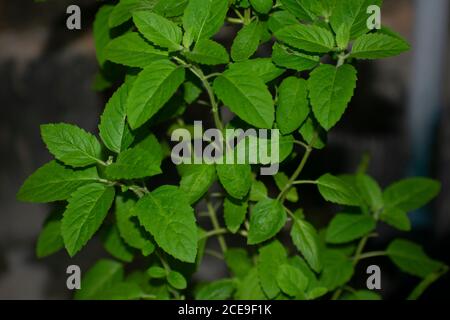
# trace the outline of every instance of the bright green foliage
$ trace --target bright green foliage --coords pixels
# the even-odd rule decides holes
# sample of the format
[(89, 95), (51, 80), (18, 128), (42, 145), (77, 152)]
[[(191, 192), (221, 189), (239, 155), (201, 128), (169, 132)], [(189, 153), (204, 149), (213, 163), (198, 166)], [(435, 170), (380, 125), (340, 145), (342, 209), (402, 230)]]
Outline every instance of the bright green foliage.
[(68, 200), (68, 204), (63, 216), (61, 227), (61, 231), (64, 241), (65, 246), (70, 256), (74, 256), (88, 241), (100, 227), (108, 212), (114, 199), (115, 193), (114, 188), (97, 183), (93, 183), (82, 187), (72, 194), (71, 198)]
[(196, 297), (197, 300), (224, 300), (228, 299), (232, 296), (235, 286), (232, 279), (222, 279), (205, 285), (197, 292)]
[(96, 181), (99, 177), (95, 168), (79, 169), (75, 170), (64, 166), (56, 161), (51, 161), (40, 168), (27, 179), (19, 191), (17, 197), (20, 201), (43, 203), (68, 199), (72, 193), (82, 186)]
[(105, 50), (105, 58), (110, 61), (127, 66), (136, 67), (145, 67), (153, 61), (163, 59), (167, 59), (167, 53), (157, 49), (151, 45), (142, 37), (137, 33), (131, 32), (110, 41)]
[(197, 252), (197, 241), (198, 237), (196, 227), (193, 211), (184, 195), (180, 192), (178, 188), (171, 186), (163, 186), (141, 198), (134, 208), (134, 214), (138, 216), (139, 220), (146, 230), (152, 234), (159, 246), (163, 248), (166, 252), (183, 261), (194, 263)]
[(106, 105), (102, 116), (101, 117), (99, 127), (99, 133), (103, 142), (108, 149), (114, 152), (119, 153), (125, 150), (130, 146), (134, 139), (132, 132), (126, 120), (126, 105), (129, 92), (131, 88), (131, 83), (125, 82), (112, 96)]
[(225, 223), (227, 227), (232, 233), (236, 233), (245, 219), (248, 207), (248, 203), (247, 201), (232, 199), (234, 198), (226, 198), (224, 201), (224, 217)]
[(222, 185), (229, 194), (233, 197), (237, 199), (243, 199), (249, 192), (252, 184), (251, 173), (251, 169), (250, 165), (242, 164), (217, 164), (216, 167), (217, 174)]
[(231, 51), (231, 55), (234, 61), (242, 61), (247, 59), (251, 57), (256, 51), (259, 45), (261, 38), (263, 29), (262, 28), (262, 24), (257, 21), (255, 21), (250, 24), (245, 26), (240, 30), (235, 39), (232, 46)]
[(370, 216), (361, 214), (350, 214), (340, 213), (335, 216), (331, 222), (327, 230), (326, 239), (327, 242), (335, 244), (339, 244), (349, 242), (359, 238), (367, 234), (372, 231), (375, 227), (376, 223), (374, 219)]
[(391, 260), (403, 271), (410, 274), (423, 278), (441, 268), (443, 264), (441, 262), (431, 259), (426, 255), (421, 246), (406, 240), (400, 239), (396, 239), (387, 247), (387, 253)]
[(274, 121), (274, 105), (272, 97), (263, 80), (251, 74), (238, 70), (229, 70), (225, 72), (214, 81), (214, 90), (219, 98), (227, 106), (243, 120), (252, 125), (259, 128), (271, 128)]
[(280, 289), (277, 282), (277, 278), (273, 275), (277, 275), (280, 271), (280, 266), (285, 262), (287, 262), (287, 254), (285, 249), (279, 241), (275, 240), (259, 249), (259, 255), (257, 264), (258, 274), (259, 280), (262, 288), (268, 298), (271, 299), (275, 298), (280, 292)]
[(329, 130), (338, 122), (344, 113), (351, 98), (356, 85), (356, 71), (353, 66), (347, 64), (340, 67), (336, 67), (329, 65), (322, 65), (312, 72), (308, 81), (310, 95), (309, 95), (313, 111), (316, 118), (325, 130)]
[(185, 75), (185, 70), (166, 60), (156, 61), (147, 66), (138, 76), (129, 94), (127, 102), (127, 114), (128, 120), (132, 129), (136, 129), (142, 125), (160, 110), (164, 105), (173, 95), (179, 86), (183, 83)]
[(303, 256), (310, 266), (315, 272), (320, 272), (322, 268), (322, 255), (320, 245), (320, 241), (317, 232), (313, 226), (308, 222), (299, 216), (295, 216), (293, 222), (291, 232), (290, 234), (293, 242), (296, 247)]
[(152, 135), (150, 135), (131, 149), (126, 150), (120, 153), (115, 163), (112, 164), (107, 167), (105, 172), (110, 178), (118, 180), (123, 179), (129, 180), (134, 179), (148, 177), (159, 174), (162, 172), (160, 168), (163, 157), (162, 150), (156, 138)]
[(305, 80), (294, 77), (289, 77), (284, 80), (279, 87), (278, 104), (276, 112), (276, 120), (281, 132), (284, 134), (289, 134), (299, 128), (309, 115), (310, 110), (309, 110), (307, 83)]
[(41, 126), (41, 132), (42, 138), (48, 149), (55, 157), (57, 159), (63, 162), (64, 164), (75, 167), (82, 167), (95, 164), (101, 161), (101, 146), (97, 139), (94, 136), (80, 128), (69, 124), (49, 124)]
[(214, 65), (227, 64), (229, 61), (229, 57), (227, 52), (225, 48), (220, 44), (214, 41), (207, 39), (201, 39), (196, 44), (193, 51), (185, 54), (187, 58), (195, 62), (206, 65)]
[(147, 11), (138, 11), (133, 14), (133, 20), (138, 30), (142, 33), (144, 37), (159, 47), (167, 48), (171, 51), (176, 51), (181, 49), (182, 31), (176, 24), (161, 16)]
[(60, 229), (61, 227), (61, 218), (59, 213), (55, 212), (49, 216), (49, 217), (45, 222), (42, 230), (39, 236), (36, 247), (36, 254), (38, 258), (43, 258), (51, 255), (65, 247), (64, 244)]
[[(55, 213), (47, 218), (37, 242), (36, 255), (42, 259), (64, 248), (73, 257), (94, 237), (101, 236), (104, 251), (116, 260), (99, 260), (82, 276), (81, 289), (75, 293), (75, 299), (231, 299), (258, 300), (273, 299), (300, 300), (326, 299), (378, 300), (382, 295), (367, 290), (353, 278), (361, 259), (375, 264), (379, 256), (386, 256), (403, 272), (421, 278), (409, 298), (416, 299), (449, 268), (427, 256), (421, 245), (395, 238), (386, 249), (367, 250), (373, 239), (389, 226), (405, 232), (412, 229), (408, 214), (426, 205), (438, 195), (441, 184), (428, 178), (410, 178), (394, 183), (383, 190), (375, 179), (367, 174), (368, 167), (365, 161), (355, 174), (335, 175), (325, 172), (318, 174), (313, 170), (305, 174), (311, 155), (326, 147), (328, 136), (347, 111), (357, 85), (357, 63), (359, 59), (376, 59), (397, 56), (410, 48), (402, 37), (389, 29), (368, 30), (368, 5), (381, 5), (381, 0), (117, 0), (100, 7), (93, 26), (94, 43), (100, 68), (94, 83), (96, 90), (117, 88), (108, 101), (99, 120), (99, 138), (72, 124), (48, 124), (41, 127), (42, 138), (54, 159), (29, 176), (17, 194), (19, 200), (38, 203), (57, 202)], [(193, 146), (200, 140), (192, 123), (197, 115), (211, 116), (204, 128), (231, 129), (280, 129), (279, 171), (272, 177), (261, 176), (261, 164), (175, 164), (171, 162), (172, 133), (177, 129), (187, 129)], [(229, 273), (223, 278), (198, 283), (206, 254), (222, 259)], [(306, 188), (323, 196), (322, 206), (313, 212), (304, 212), (302, 206), (310, 200)], [(247, 157), (257, 146), (246, 147), (249, 137), (236, 144), (236, 150)], [(235, 116), (227, 124), (223, 120), (225, 107)], [(260, 145), (274, 139), (274, 134), (254, 140)], [(328, 222), (320, 215), (325, 209), (334, 211)], [(228, 161), (231, 152), (222, 157)], [(223, 38), (232, 33), (233, 39)]]
[(258, 244), (275, 236), (285, 224), (286, 220), (286, 212), (280, 203), (276, 200), (270, 199), (259, 201), (253, 209), (250, 220), (250, 228), (248, 234), (248, 244)]

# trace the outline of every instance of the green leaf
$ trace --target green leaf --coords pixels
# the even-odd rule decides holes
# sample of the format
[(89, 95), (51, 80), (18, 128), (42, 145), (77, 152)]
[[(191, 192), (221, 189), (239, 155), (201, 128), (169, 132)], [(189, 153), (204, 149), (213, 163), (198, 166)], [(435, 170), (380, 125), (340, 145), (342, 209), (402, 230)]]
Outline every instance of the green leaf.
[(315, 53), (326, 53), (330, 51), (334, 48), (334, 38), (332, 33), (326, 29), (317, 26), (296, 24), (285, 27), (279, 30), (275, 34), (276, 38), (294, 48)]
[(130, 146), (134, 139), (133, 135), (126, 120), (126, 104), (129, 92), (131, 88), (131, 84), (127, 81), (115, 92), (106, 105), (105, 109), (101, 117), (99, 128), (99, 134), (106, 147), (110, 150), (117, 153), (121, 152)]
[(114, 188), (102, 184), (94, 183), (82, 187), (73, 193), (71, 197), (68, 201), (68, 204), (62, 220), (61, 231), (64, 241), (65, 246), (71, 258), (84, 246), (100, 227), (108, 212), (114, 199), (115, 193)]
[(314, 271), (319, 272), (322, 270), (322, 255), (320, 246), (320, 242), (318, 234), (315, 228), (308, 222), (300, 217), (296, 216), (293, 223), (290, 235), (293, 242), (296, 247), (303, 255), (310, 266)]
[(232, 295), (235, 289), (234, 281), (230, 279), (223, 279), (212, 282), (205, 285), (196, 293), (195, 298), (197, 300), (206, 300), (210, 301), (213, 300), (224, 300), (229, 299)]
[(191, 104), (197, 100), (200, 96), (202, 92), (202, 89), (195, 83), (190, 81), (186, 81), (183, 85), (184, 91), (184, 99), (186, 103)]
[(245, 26), (239, 31), (237, 35), (234, 39), (231, 49), (231, 56), (234, 61), (242, 61), (247, 59), (251, 57), (257, 50), (259, 46), (261, 40), (263, 29), (263, 25), (258, 21), (253, 21), (253, 22)]
[(152, 10), (157, 0), (120, 0), (120, 2), (115, 6), (111, 13), (109, 17), (109, 27), (112, 28), (116, 27), (131, 19), (133, 11), (139, 11)]
[(105, 49), (105, 59), (115, 63), (133, 67), (139, 67), (143, 68), (150, 64), (151, 62), (156, 60), (167, 59), (168, 53), (157, 49), (151, 45), (136, 32), (130, 32), (116, 38), (109, 42), (109, 43)]
[(273, 47), (272, 58), (275, 64), (279, 65), (279, 66), (298, 71), (298, 72), (312, 69), (318, 65), (320, 61), (320, 57), (308, 55), (294, 50), (286, 46), (282, 45), (276, 42)]
[(382, 0), (339, 0), (341, 1), (336, 1), (336, 5), (330, 18), (330, 22), (332, 26), (333, 30), (337, 32), (340, 27), (345, 24), (350, 27), (350, 38), (354, 39), (360, 36), (369, 32), (369, 30), (367, 27), (367, 22), (369, 15), (367, 12), (367, 8), (371, 5), (376, 5), (381, 6)]
[(291, 13), (287, 11), (281, 10), (283, 11), (277, 11), (271, 14), (268, 21), (268, 26), (270, 30), (273, 33), (277, 32), (280, 29), (287, 26), (297, 24), (298, 22), (297, 18)]
[(351, 292), (351, 293), (344, 296), (342, 300), (366, 300), (364, 301), (373, 300), (382, 300), (382, 297), (377, 293), (372, 291), (366, 290), (359, 290), (357, 291)]
[(93, 25), (93, 31), (95, 48), (97, 60), (100, 66), (104, 64), (106, 60), (105, 53), (105, 49), (111, 39), (110, 31), (108, 23), (111, 14), (115, 6), (109, 5), (103, 5), (97, 12)]
[(155, 136), (149, 134), (149, 136), (132, 148), (120, 153), (116, 162), (106, 167), (106, 175), (116, 180), (123, 179), (127, 179), (129, 180), (153, 176), (162, 173), (161, 168), (160, 168), (163, 158), (162, 149)]
[(167, 276), (168, 283), (173, 287), (176, 289), (181, 290), (186, 289), (187, 285), (186, 279), (185, 278), (181, 273), (174, 271), (170, 271)]
[(138, 76), (134, 83), (133, 87), (130, 92), (127, 102), (127, 112), (128, 120), (132, 129), (135, 129), (141, 126), (161, 109), (175, 93), (180, 85), (184, 82), (185, 76), (185, 72), (184, 68), (178, 67), (169, 61), (161, 60), (163, 61), (156, 61), (147, 66)]
[(310, 93), (309, 95), (313, 111), (316, 118), (324, 129), (329, 130), (338, 122), (344, 113), (353, 95), (354, 90), (356, 86), (357, 73), (354, 67), (347, 64), (337, 68), (331, 65), (324, 64), (317, 68), (311, 73), (308, 81), (308, 85)]
[(263, 182), (255, 180), (254, 180), (251, 187), (249, 196), (249, 200), (252, 201), (257, 202), (263, 200), (268, 197), (268, 191), (266, 187)]
[(338, 29), (336, 33), (336, 41), (337, 45), (340, 50), (346, 50), (349, 44), (350, 38), (350, 26), (347, 24), (342, 24)]
[(116, 225), (111, 225), (108, 229), (105, 234), (103, 240), (103, 244), (107, 252), (117, 259), (128, 263), (132, 262), (134, 257), (133, 253), (130, 249), (124, 242), (121, 237), (118, 229)]
[(140, 250), (144, 256), (150, 255), (155, 249), (155, 245), (151, 239), (151, 235), (140, 225), (136, 216), (134, 216), (133, 208), (137, 202), (133, 199), (120, 195), (116, 197), (115, 210), (117, 225), (120, 235), (129, 246)]
[(49, 124), (41, 126), (41, 136), (48, 149), (55, 157), (57, 159), (70, 166), (77, 167), (83, 167), (101, 162), (101, 146), (97, 139), (91, 134), (76, 126), (62, 123), (60, 124)]
[(252, 6), (257, 12), (262, 14), (266, 14), (270, 12), (273, 6), (273, 0), (250, 0), (250, 2)]
[(190, 47), (191, 44), (203, 38), (209, 38), (216, 34), (223, 25), (228, 9), (228, 0), (190, 0), (183, 17), (183, 26), (186, 33), (183, 41), (186, 47)]
[(76, 190), (80, 187), (93, 182), (99, 179), (96, 168), (94, 167), (74, 170), (66, 167), (55, 161), (51, 161), (40, 168), (26, 180), (20, 189), (17, 195), (18, 200), (28, 202), (44, 203), (62, 200), (66, 200)]
[(276, 280), (279, 286), (283, 292), (293, 297), (303, 294), (306, 289), (308, 285), (308, 279), (299, 269), (288, 264), (282, 264), (279, 268), (276, 274)]
[(259, 249), (259, 254), (257, 266), (259, 280), (262, 288), (264, 292), (269, 299), (273, 299), (280, 293), (280, 289), (277, 283), (277, 279), (273, 276), (279, 273), (280, 264), (287, 263), (287, 254), (285, 249), (279, 241), (275, 240)]
[(371, 216), (362, 214), (348, 214), (342, 213), (336, 215), (332, 220), (327, 230), (326, 237), (326, 242), (334, 244), (340, 244), (352, 241), (362, 237), (366, 235), (375, 229), (376, 224), (375, 220)]
[(237, 73), (242, 73), (254, 75), (262, 79), (265, 84), (277, 78), (284, 73), (284, 70), (275, 66), (272, 62), (270, 58), (257, 58), (244, 61), (233, 63), (229, 65), (229, 70), (233, 71)]
[(181, 175), (182, 177), (180, 183), (180, 190), (184, 193), (189, 197), (189, 203), (192, 204), (198, 201), (209, 189), (216, 179), (216, 170), (214, 165), (202, 164), (193, 164), (191, 165), (183, 165), (183, 171)]
[(250, 245), (257, 244), (267, 240), (275, 236), (282, 228), (285, 224), (287, 218), (286, 213), (282, 205), (276, 200), (270, 199), (266, 199), (257, 203), (253, 209), (250, 220), (250, 225), (247, 242)]
[(352, 48), (351, 57), (355, 58), (364, 59), (377, 59), (395, 56), (409, 50), (410, 48), (409, 44), (405, 41), (387, 35), (381, 34), (368, 34), (362, 36), (355, 41)]
[(258, 128), (264, 128), (271, 129), (274, 121), (274, 105), (270, 91), (268, 89), (261, 79), (253, 75), (233, 70), (228, 70), (214, 80), (214, 91), (222, 102), (227, 106), (240, 118), (246, 122)]
[(153, 236), (158, 245), (166, 252), (176, 258), (185, 262), (194, 263), (197, 253), (198, 236), (195, 215), (185, 196), (177, 187), (171, 186), (162, 186), (141, 198), (134, 208), (134, 212), (138, 217), (141, 223)]
[(224, 254), (225, 261), (229, 269), (233, 275), (239, 278), (242, 278), (246, 276), (252, 268), (253, 266), (251, 259), (250, 259), (246, 250), (241, 248), (229, 248)]
[(410, 178), (394, 183), (385, 190), (383, 196), (385, 204), (385, 207), (395, 207), (404, 211), (407, 212), (415, 210), (424, 206), (439, 194), (441, 187), (440, 183), (434, 180), (427, 178), (417, 177), (419, 178)]
[(216, 167), (217, 174), (222, 185), (225, 189), (229, 195), (236, 199), (243, 199), (249, 192), (251, 187), (252, 181), (251, 170), (251, 166), (247, 164), (217, 164)]
[(356, 177), (356, 185), (360, 194), (362, 198), (367, 204), (371, 208), (372, 212), (377, 212), (382, 209), (384, 205), (383, 198), (382, 190), (378, 184), (374, 179), (367, 175), (363, 174), (358, 174)]
[(324, 198), (324, 199), (333, 203), (351, 206), (359, 206), (361, 203), (360, 197), (356, 190), (352, 186), (342, 179), (338, 177), (334, 176), (330, 174), (325, 174), (318, 179), (318, 185), (319, 191)]
[(406, 212), (394, 207), (389, 207), (391, 208), (385, 208), (380, 215), (380, 220), (402, 231), (410, 231), (411, 229), (411, 222)]
[(233, 233), (237, 232), (244, 221), (246, 216), (248, 205), (247, 201), (232, 199), (234, 198), (227, 197), (224, 201), (224, 215), (225, 223), (228, 229)]
[(323, 254), (323, 270), (320, 277), (319, 281), (319, 285), (325, 287), (330, 291), (334, 290), (340, 286), (348, 282), (351, 278), (353, 274), (354, 270), (353, 266), (352, 261), (348, 258), (342, 253), (336, 250), (325, 250)]
[(166, 278), (167, 274), (167, 271), (163, 268), (156, 266), (152, 266), (154, 267), (150, 267), (147, 271), (147, 274), (152, 278), (160, 279), (162, 278)]
[(407, 240), (401, 239), (396, 239), (391, 242), (387, 249), (387, 253), (389, 257), (396, 266), (404, 272), (419, 277), (424, 278), (431, 273), (435, 272), (442, 267), (442, 263), (428, 257), (421, 246)]
[(318, 149), (322, 149), (326, 146), (327, 140), (327, 134), (325, 130), (320, 126), (311, 114), (306, 120), (301, 127), (299, 131), (305, 141), (314, 148)]
[(314, 16), (312, 12), (311, 11), (311, 2), (316, 0), (280, 0), (281, 3), (284, 9), (295, 15), (298, 18), (305, 21), (312, 21), (314, 20)]
[[(285, 189), (289, 182), (289, 179), (285, 173), (280, 172), (273, 176), (276, 184), (279, 190), (282, 191)], [(298, 202), (299, 198), (298, 195), (297, 190), (295, 187), (290, 189), (286, 195), (286, 200), (287, 200), (294, 203)]]
[(266, 300), (266, 297), (263, 292), (258, 279), (258, 274), (256, 268), (252, 268), (242, 280), (238, 283), (237, 290), (235, 295), (235, 299), (240, 300)]
[(154, 11), (163, 15), (167, 17), (178, 17), (182, 15), (189, 1), (190, 0), (159, 0), (156, 4), (154, 8)]
[(60, 229), (61, 225), (61, 216), (60, 212), (53, 212), (48, 218), (45, 222), (42, 230), (39, 235), (37, 242), (36, 249), (36, 254), (38, 258), (43, 258), (51, 255), (55, 253), (64, 248), (64, 244)]
[(139, 32), (143, 34), (144, 37), (156, 45), (165, 48), (169, 49), (169, 51), (177, 51), (182, 49), (181, 43), (182, 37), (182, 31), (175, 23), (159, 15), (148, 11), (138, 11), (133, 13), (133, 20)]
[(196, 44), (193, 51), (185, 53), (186, 57), (191, 60), (200, 64), (209, 65), (214, 65), (227, 64), (229, 61), (229, 57), (228, 53), (225, 48), (220, 44), (212, 40), (206, 39), (200, 39)]
[(100, 295), (121, 281), (122, 281), (124, 272), (122, 264), (111, 260), (107, 260), (101, 259), (93, 267), (86, 272), (81, 281), (81, 289), (75, 292), (75, 299), (80, 300), (85, 300), (98, 299)]
[(122, 282), (118, 282), (120, 283), (116, 283), (105, 291), (100, 293), (98, 299), (103, 300), (135, 300), (139, 299), (143, 297), (144, 293), (138, 284), (134, 283)]
[(289, 77), (282, 82), (278, 90), (278, 107), (276, 111), (276, 118), (278, 126), (282, 134), (290, 134), (300, 127), (307, 118), (310, 112), (308, 98), (307, 84), (306, 80), (293, 77)]

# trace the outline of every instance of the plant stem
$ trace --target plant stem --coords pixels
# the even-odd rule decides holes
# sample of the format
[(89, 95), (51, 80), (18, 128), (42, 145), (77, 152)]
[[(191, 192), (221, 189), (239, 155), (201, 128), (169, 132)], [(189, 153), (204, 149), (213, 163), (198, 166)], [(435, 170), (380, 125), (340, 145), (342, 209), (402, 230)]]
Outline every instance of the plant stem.
[(216, 212), (214, 208), (210, 202), (208, 200), (207, 204), (209, 215), (214, 229), (210, 232), (218, 232), (218, 238), (219, 244), (223, 253), (227, 252), (227, 246), (223, 234), (220, 234), (219, 230), (223, 230), (220, 226), (218, 221)]
[[(365, 259), (375, 257), (384, 256), (388, 254), (384, 251), (371, 251), (373, 252), (369, 252), (362, 254), (359, 255), (359, 261)], [(355, 259), (356, 259), (356, 257), (352, 258)]]
[(218, 235), (223, 235), (228, 233), (228, 230), (223, 228), (219, 229), (215, 229), (206, 233), (202, 238), (203, 239), (212, 237)]
[(299, 181), (295, 181), (291, 184), (295, 185), (306, 184), (318, 184), (318, 182), (314, 180), (297, 180)]
[(209, 97), (211, 104), (214, 119), (215, 127), (221, 131), (224, 129), (219, 113), (219, 106), (214, 94), (213, 90), (207, 78), (218, 74), (214, 74), (207, 76), (205, 76), (202, 70), (195, 66), (187, 64), (185, 61), (175, 56), (174, 59), (184, 66), (190, 69), (193, 74), (201, 81)]
[(287, 184), (280, 194), (279, 195), (277, 199), (283, 203), (287, 194), (295, 181), (296, 180), (303, 170), (310, 156), (312, 151), (312, 148), (309, 144), (304, 155), (298, 167), (294, 173), (289, 180)]
[(443, 266), (441, 269), (435, 272), (430, 274), (421, 281), (413, 290), (407, 298), (407, 300), (417, 300), (424, 292), (427, 288), (441, 277), (448, 272), (449, 268), (448, 266)]
[(205, 249), (205, 253), (210, 255), (218, 259), (223, 260), (224, 260), (224, 259), (223, 255), (218, 252), (215, 251), (210, 249)]

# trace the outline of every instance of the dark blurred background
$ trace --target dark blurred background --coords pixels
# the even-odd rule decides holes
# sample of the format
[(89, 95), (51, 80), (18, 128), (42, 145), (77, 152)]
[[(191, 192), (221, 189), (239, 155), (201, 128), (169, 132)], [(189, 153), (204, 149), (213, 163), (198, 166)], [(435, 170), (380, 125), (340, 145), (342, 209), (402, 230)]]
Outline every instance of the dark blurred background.
[[(39, 261), (35, 256), (35, 243), (43, 222), (49, 210), (49, 206), (25, 204), (15, 201), (15, 194), (26, 177), (51, 158), (39, 137), (39, 124), (53, 122), (69, 122), (94, 132), (108, 95), (93, 92), (93, 80), (98, 70), (92, 36), (92, 22), (99, 3), (93, 0), (73, 1), (60, 0), (37, 4), (30, 0), (0, 0), (0, 149), (2, 154), (0, 165), (0, 299), (68, 299), (71, 294), (66, 288), (66, 266), (77, 263), (84, 271), (99, 257), (107, 256), (98, 241), (94, 241), (74, 259), (69, 259), (65, 251)], [(425, 209), (412, 214), (413, 232), (407, 237), (424, 245), (425, 249), (432, 257), (450, 263), (450, 143), (449, 62), (448, 47), (450, 34), (448, 30), (449, 0), (385, 0), (382, 12), (382, 22), (407, 38), (414, 49), (400, 57), (374, 62), (367, 62), (359, 64), (359, 82), (355, 97), (342, 122), (331, 132), (327, 149), (316, 153), (305, 174), (315, 178), (326, 170), (336, 174), (355, 171), (365, 154), (370, 155), (369, 172), (385, 187), (397, 179), (412, 175), (430, 176), (442, 182), (442, 191), (438, 199)], [(386, 259), (377, 260), (382, 268), (382, 294), (385, 298), (404, 299), (419, 280), (402, 274)], [(69, 31), (66, 27), (66, 7), (72, 3), (82, 7), (82, 31)], [(303, 198), (309, 218), (319, 224), (323, 223), (316, 215), (324, 210), (316, 194), (309, 190)], [(449, 298), (449, 275), (426, 291), (424, 299)], [(381, 236), (369, 243), (369, 248), (384, 248), (394, 236), (403, 235), (387, 227), (378, 229)], [(208, 259), (196, 277), (210, 280), (223, 271), (214, 260)], [(374, 262), (366, 260), (358, 267), (355, 287), (364, 288), (365, 266)], [(226, 39), (227, 33), (218, 36)]]

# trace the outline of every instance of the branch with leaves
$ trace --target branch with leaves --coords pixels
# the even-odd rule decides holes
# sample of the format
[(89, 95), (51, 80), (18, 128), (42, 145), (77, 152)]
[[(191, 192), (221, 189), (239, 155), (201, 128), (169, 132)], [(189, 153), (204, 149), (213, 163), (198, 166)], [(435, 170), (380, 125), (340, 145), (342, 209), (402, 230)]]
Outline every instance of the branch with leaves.
[[(407, 213), (425, 205), (439, 194), (440, 183), (427, 178), (411, 178), (392, 184), (384, 190), (362, 169), (356, 173), (337, 176), (325, 173), (316, 180), (302, 180), (310, 155), (326, 147), (328, 132), (340, 121), (356, 89), (357, 73), (354, 63), (360, 59), (377, 59), (398, 55), (410, 49), (408, 43), (388, 28), (368, 31), (366, 8), (381, 0), (282, 0), (274, 2), (270, 0), (121, 0), (114, 4), (103, 5), (97, 13), (93, 28), (100, 71), (95, 81), (96, 90), (119, 87), (109, 100), (100, 119), (99, 138), (74, 125), (50, 124), (41, 126), (41, 135), (54, 160), (40, 168), (25, 181), (18, 194), (19, 200), (38, 203), (57, 202), (58, 209), (50, 215), (38, 239), (37, 256), (46, 257), (64, 248), (73, 257), (97, 234), (101, 236), (105, 250), (117, 260), (99, 260), (83, 277), (82, 288), (74, 297), (80, 299), (317, 299), (322, 297), (336, 299), (379, 299), (379, 294), (348, 287), (359, 260), (388, 256), (401, 271), (423, 279), (408, 298), (417, 299), (427, 287), (448, 271), (444, 264), (428, 257), (419, 245), (403, 239), (395, 239), (385, 250), (366, 252), (366, 245), (375, 234), (378, 224), (384, 223), (405, 232), (412, 229)], [(170, 143), (160, 129), (169, 135), (177, 128), (193, 129), (184, 116), (192, 108), (207, 108), (217, 129), (235, 128), (280, 129), (280, 164), (297, 162), (297, 169), (289, 174), (281, 172), (272, 177), (279, 194), (270, 194), (268, 185), (257, 176), (258, 166), (247, 164), (183, 164), (176, 167), (180, 179), (176, 185), (168, 185), (153, 177), (167, 173), (163, 161), (170, 156)], [(326, 227), (319, 230), (307, 220), (301, 207), (301, 193), (307, 185), (314, 186), (326, 201), (338, 205), (340, 210)], [(229, 271), (228, 277), (196, 286), (191, 277), (202, 263), (205, 253), (224, 261)], [(215, 37), (226, 24), (240, 27), (229, 50)], [(124, 274), (124, 265), (136, 259), (144, 261), (148, 268)], [(237, 117), (225, 124), (219, 112), (226, 105)], [(262, 44), (272, 44), (272, 54), (263, 57), (258, 50)], [(294, 250), (278, 235), (289, 232)], [(209, 245), (211, 239), (217, 239), (221, 252), (214, 251)], [(240, 239), (242, 247), (230, 247), (230, 238)], [(302, 149), (303, 157), (297, 157), (295, 146)], [(219, 184), (224, 191), (216, 192)]]

